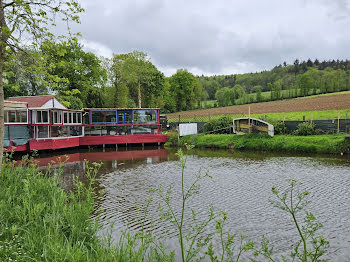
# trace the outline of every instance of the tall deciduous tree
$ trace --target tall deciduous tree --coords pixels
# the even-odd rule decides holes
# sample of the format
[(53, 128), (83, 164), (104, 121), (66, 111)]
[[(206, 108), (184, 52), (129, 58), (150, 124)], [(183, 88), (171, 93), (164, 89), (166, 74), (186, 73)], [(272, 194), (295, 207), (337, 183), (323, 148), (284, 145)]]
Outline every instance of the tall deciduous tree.
[(66, 22), (74, 21), (75, 22), (79, 22), (79, 13), (84, 11), (76, 0), (0, 0), (0, 85), (0, 163), (2, 162), (3, 148), (4, 124), (4, 107), (3, 74), (4, 64), (9, 58), (7, 55), (7, 49), (11, 49), (13, 53), (23, 52), (23, 48), (21, 45), (21, 40), (26, 39), (27, 42), (30, 41), (37, 47), (41, 45), (41, 42), (48, 39), (52, 40), (55, 36), (49, 29), (55, 24), (55, 19), (60, 18)]
[(191, 73), (184, 69), (179, 69), (175, 74), (171, 76), (169, 80), (171, 88), (171, 92), (174, 97), (176, 105), (176, 110), (178, 111), (190, 109), (195, 108), (200, 100), (201, 86), (197, 79)]

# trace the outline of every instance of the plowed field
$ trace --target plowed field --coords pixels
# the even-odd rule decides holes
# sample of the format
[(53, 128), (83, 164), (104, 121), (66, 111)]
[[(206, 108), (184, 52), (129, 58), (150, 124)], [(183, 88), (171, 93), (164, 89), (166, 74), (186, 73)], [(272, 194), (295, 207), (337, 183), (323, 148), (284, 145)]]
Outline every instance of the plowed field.
[(197, 110), (169, 114), (167, 118), (175, 118), (179, 116), (184, 117), (196, 117), (212, 115), (211, 116), (217, 115), (230, 114), (248, 114), (250, 105), (251, 114), (278, 113), (283, 112), (313, 111), (330, 110), (337, 110), (350, 109), (350, 94), (341, 94), (339, 95), (335, 95), (323, 96), (301, 99), (295, 99), (278, 101), (270, 102), (259, 103), (247, 105), (240, 105), (217, 108)]

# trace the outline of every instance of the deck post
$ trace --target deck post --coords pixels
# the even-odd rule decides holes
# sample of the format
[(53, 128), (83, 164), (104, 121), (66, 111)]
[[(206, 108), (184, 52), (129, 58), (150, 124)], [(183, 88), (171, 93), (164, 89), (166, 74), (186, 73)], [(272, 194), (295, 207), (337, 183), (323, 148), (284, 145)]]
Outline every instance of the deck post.
[(116, 151), (118, 151), (118, 144), (116, 144)]
[(105, 144), (103, 144), (103, 152), (105, 152)]
[(144, 143), (142, 143), (142, 150), (144, 150)]
[(160, 149), (160, 142), (158, 142), (158, 149)]
[(125, 146), (126, 144), (126, 149), (127, 151), (127, 146), (128, 144), (126, 142)]

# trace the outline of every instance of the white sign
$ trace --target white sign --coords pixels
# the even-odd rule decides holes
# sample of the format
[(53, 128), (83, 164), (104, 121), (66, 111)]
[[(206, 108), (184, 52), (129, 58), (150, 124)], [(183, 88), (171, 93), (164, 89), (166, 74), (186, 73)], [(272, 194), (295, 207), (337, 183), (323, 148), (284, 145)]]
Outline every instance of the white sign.
[(182, 136), (197, 134), (197, 123), (188, 123), (184, 124), (179, 124), (179, 135)]

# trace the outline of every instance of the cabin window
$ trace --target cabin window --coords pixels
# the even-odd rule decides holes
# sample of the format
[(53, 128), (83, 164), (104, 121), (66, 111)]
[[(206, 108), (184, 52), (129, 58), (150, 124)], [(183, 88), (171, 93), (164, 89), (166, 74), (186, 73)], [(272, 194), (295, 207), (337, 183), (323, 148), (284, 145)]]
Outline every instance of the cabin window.
[(111, 111), (113, 110), (107, 111), (107, 110), (105, 111), (91, 111), (92, 117), (92, 123), (116, 123), (116, 111)]
[(37, 126), (37, 138), (48, 138), (49, 136), (49, 127), (47, 126)]
[(52, 112), (53, 124), (62, 124), (62, 112), (60, 111), (54, 111)]
[(157, 120), (157, 114), (156, 110), (135, 110), (134, 113), (134, 123), (145, 123), (156, 122)]
[(64, 126), (52, 126), (51, 129), (51, 137), (67, 137), (68, 135), (68, 127)]
[(90, 124), (89, 119), (89, 113), (87, 112), (86, 111), (83, 115), (83, 123), (87, 125)]
[(27, 123), (27, 110), (5, 110), (4, 113), (4, 122), (7, 123)]
[(72, 136), (81, 136), (82, 134), (82, 127), (80, 126), (70, 126), (69, 129), (70, 127), (69, 135)]
[(68, 112), (64, 112), (63, 115), (63, 122), (64, 124), (68, 124)]
[(92, 116), (92, 123), (100, 123), (104, 122), (105, 115), (103, 111), (93, 111), (91, 112)]
[(48, 111), (37, 111), (36, 118), (36, 123), (49, 123), (48, 118), (49, 120), (48, 115)]
[(126, 123), (131, 123), (131, 111), (122, 111), (118, 110), (118, 122), (119, 124)]

